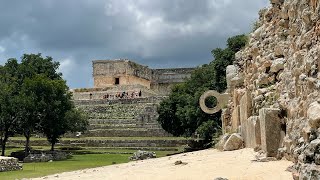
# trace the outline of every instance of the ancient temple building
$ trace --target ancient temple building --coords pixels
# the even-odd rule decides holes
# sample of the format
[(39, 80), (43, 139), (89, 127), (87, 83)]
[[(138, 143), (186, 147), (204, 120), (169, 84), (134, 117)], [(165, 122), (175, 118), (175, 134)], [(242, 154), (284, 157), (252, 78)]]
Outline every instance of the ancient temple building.
[(97, 60), (93, 61), (93, 68), (94, 88), (111, 88), (119, 86), (127, 86), (128, 91), (132, 86), (143, 86), (143, 87), (153, 91), (158, 94), (162, 95), (168, 93), (173, 84), (184, 82), (186, 78), (190, 78), (191, 72), (194, 68), (182, 68), (160, 69), (152, 69), (147, 66), (140, 65), (132, 61), (123, 59), (117, 60)]

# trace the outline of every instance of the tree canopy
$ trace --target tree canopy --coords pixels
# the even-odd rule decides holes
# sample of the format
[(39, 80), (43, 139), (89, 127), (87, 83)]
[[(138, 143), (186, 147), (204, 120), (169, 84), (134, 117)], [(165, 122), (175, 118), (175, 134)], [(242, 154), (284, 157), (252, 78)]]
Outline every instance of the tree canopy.
[[(200, 135), (200, 137), (208, 141), (211, 141), (214, 134), (220, 131), (221, 127), (221, 119), (220, 121), (221, 112), (211, 115), (205, 113), (200, 109), (199, 102), (200, 97), (206, 90), (215, 90), (221, 93), (225, 91), (227, 86), (226, 79), (226, 67), (232, 64), (235, 58), (235, 53), (245, 46), (248, 38), (244, 35), (240, 35), (229, 38), (227, 41), (227, 47), (224, 49), (218, 48), (211, 50), (214, 60), (208, 64), (205, 64), (195, 69), (192, 73), (190, 79), (183, 83), (176, 85), (172, 90), (168, 97), (160, 103), (158, 110), (159, 115), (158, 120), (164, 129), (175, 136), (190, 136), (196, 132)], [(214, 107), (215, 99), (211, 99), (208, 103)]]
[(9, 137), (15, 134), (23, 134), (26, 138), (25, 152), (28, 153), (29, 149), (29, 142), (30, 138), (33, 133), (40, 133), (45, 135), (52, 146), (53, 151), (54, 146), (61, 136), (67, 132), (84, 131), (88, 124), (87, 119), (80, 111), (76, 110), (71, 99), (72, 95), (69, 91), (66, 81), (62, 79), (62, 74), (58, 72), (59, 64), (50, 57), (43, 58), (40, 54), (24, 54), (21, 59), (21, 64), (15, 59), (9, 59), (5, 65), (0, 68), (0, 133), (2, 149), (2, 155), (4, 155), (6, 143)]

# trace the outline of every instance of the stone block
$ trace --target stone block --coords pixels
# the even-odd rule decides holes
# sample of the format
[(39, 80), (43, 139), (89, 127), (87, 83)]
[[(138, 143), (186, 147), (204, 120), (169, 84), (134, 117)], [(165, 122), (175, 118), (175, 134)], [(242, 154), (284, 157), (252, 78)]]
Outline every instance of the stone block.
[(310, 104), (307, 112), (308, 120), (310, 121), (308, 121), (311, 128), (319, 128), (320, 126), (320, 103), (316, 102), (314, 102)]
[(226, 72), (227, 87), (227, 91), (232, 93), (235, 88), (236, 87), (242, 85), (244, 81), (244, 78), (243, 78), (241, 73), (239, 73), (239, 70), (237, 66), (233, 65), (229, 65), (228, 67), (227, 65)]
[(230, 120), (230, 114), (228, 110), (229, 109), (222, 109), (221, 119), (222, 123), (222, 133), (224, 134), (230, 131), (230, 126), (228, 124), (230, 123), (228, 123)]
[(232, 97), (233, 97), (232, 101), (234, 106), (236, 106), (240, 105), (240, 102), (241, 98), (243, 95), (245, 91), (244, 89), (235, 89), (233, 92)]
[(215, 148), (219, 150), (223, 150), (223, 148), (228, 139), (229, 139), (230, 135), (230, 134), (227, 133), (223, 135), (219, 141), (215, 146)]
[(268, 108), (264, 108), (259, 110), (259, 115), (261, 131), (261, 142), (262, 150), (264, 150), (265, 151), (267, 156), (270, 157), (276, 157), (278, 148), (280, 147), (281, 137), (281, 121), (279, 117), (280, 111), (279, 109)]
[(230, 65), (226, 67), (226, 75), (227, 85), (228, 89), (232, 91), (234, 88), (233, 84), (231, 84), (231, 79), (237, 76), (238, 72), (238, 70), (236, 66), (234, 65)]
[(252, 104), (251, 93), (249, 91), (245, 91), (245, 92), (240, 101), (240, 117), (241, 131), (241, 135), (244, 139), (245, 143), (247, 141), (249, 137), (248, 136), (248, 125), (247, 121), (248, 119), (252, 114)]
[(247, 138), (245, 142), (246, 147), (254, 148), (261, 145), (261, 136), (260, 125), (260, 121), (258, 116), (252, 116), (248, 118), (247, 123)]
[(231, 135), (226, 142), (223, 147), (224, 152), (225, 151), (228, 151), (237, 150), (243, 147), (243, 139), (240, 134), (236, 133), (235, 133)]
[(237, 131), (239, 126), (240, 126), (240, 106), (236, 106), (233, 111), (232, 113), (232, 117), (231, 121), (232, 121), (231, 125), (232, 129), (232, 132), (236, 132)]

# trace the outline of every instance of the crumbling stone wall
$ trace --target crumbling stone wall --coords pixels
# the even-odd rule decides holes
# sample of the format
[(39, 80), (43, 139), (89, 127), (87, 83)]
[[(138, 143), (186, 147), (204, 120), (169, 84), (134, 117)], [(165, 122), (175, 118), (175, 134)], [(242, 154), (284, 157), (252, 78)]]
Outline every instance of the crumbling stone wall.
[(228, 90), (233, 98), (223, 116), (226, 131), (230, 132), (237, 131), (241, 133), (247, 147), (260, 147), (270, 156), (284, 157), (295, 162), (295, 168), (300, 174), (300, 178), (309, 176), (313, 173), (313, 178), (319, 178), (320, 152), (320, 44), (320, 8), (318, 0), (270, 0), (271, 6), (260, 11), (259, 26), (249, 37), (249, 42), (245, 49), (237, 53), (235, 64), (227, 68)]
[(191, 72), (195, 69), (193, 68), (173, 68), (169, 69), (153, 69), (153, 73), (151, 85), (151, 89), (161, 95), (166, 95), (170, 92), (172, 88), (175, 84), (184, 82), (187, 79), (191, 77)]
[(0, 172), (8, 171), (21, 170), (22, 170), (22, 164), (19, 164), (18, 159), (16, 158), (10, 157), (6, 157), (0, 156)]

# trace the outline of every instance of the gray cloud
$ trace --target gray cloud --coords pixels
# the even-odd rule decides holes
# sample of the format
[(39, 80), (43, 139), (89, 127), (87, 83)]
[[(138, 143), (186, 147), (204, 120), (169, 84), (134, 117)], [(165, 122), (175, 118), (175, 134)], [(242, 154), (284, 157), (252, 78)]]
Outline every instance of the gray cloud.
[(91, 59), (127, 58), (135, 60), (139, 63), (155, 68), (174, 67), (188, 67), (210, 62), (212, 58), (210, 52), (213, 48), (225, 46), (226, 39), (233, 35), (250, 32), (251, 25), (257, 18), (258, 10), (268, 5), (268, 0), (257, 1), (253, 0), (240, 1), (236, 0), (170, 0), (85, 0), (31, 0), (27, 1), (11, 0), (1, 0), (0, 11), (0, 64), (4, 63), (8, 57), (18, 58), (24, 53), (36, 53), (41, 52), (45, 56), (51, 56), (61, 63), (61, 69), (70, 87), (92, 87), (92, 72)]

